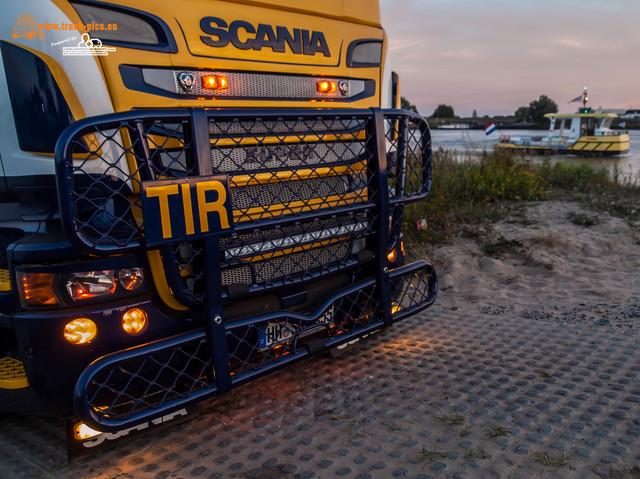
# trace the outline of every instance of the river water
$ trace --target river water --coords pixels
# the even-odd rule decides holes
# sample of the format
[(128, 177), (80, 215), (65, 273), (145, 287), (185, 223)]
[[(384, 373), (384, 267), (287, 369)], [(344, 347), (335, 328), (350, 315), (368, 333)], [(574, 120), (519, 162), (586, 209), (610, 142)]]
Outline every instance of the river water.
[[(498, 130), (486, 136), (483, 130), (451, 130), (431, 129), (433, 151), (442, 148), (448, 150), (455, 150), (460, 158), (474, 157), (485, 151), (491, 151), (498, 142), (501, 132)], [(640, 182), (640, 130), (630, 130), (629, 134), (630, 138), (630, 153), (620, 157), (582, 158), (569, 155), (555, 155), (547, 158), (553, 162), (580, 163), (586, 163), (599, 168), (605, 168), (611, 172), (617, 168), (619, 172)], [(536, 136), (547, 134), (543, 130), (504, 130), (504, 133), (514, 136)], [(533, 161), (542, 161), (543, 156), (532, 156)]]

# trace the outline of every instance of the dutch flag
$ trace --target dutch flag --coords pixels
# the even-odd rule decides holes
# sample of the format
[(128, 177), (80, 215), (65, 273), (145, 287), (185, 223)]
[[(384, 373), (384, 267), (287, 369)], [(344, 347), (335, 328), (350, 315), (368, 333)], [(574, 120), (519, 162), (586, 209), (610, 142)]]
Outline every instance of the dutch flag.
[(484, 128), (485, 135), (489, 135), (494, 131), (496, 130), (496, 127), (494, 123), (492, 122), (491, 122)]

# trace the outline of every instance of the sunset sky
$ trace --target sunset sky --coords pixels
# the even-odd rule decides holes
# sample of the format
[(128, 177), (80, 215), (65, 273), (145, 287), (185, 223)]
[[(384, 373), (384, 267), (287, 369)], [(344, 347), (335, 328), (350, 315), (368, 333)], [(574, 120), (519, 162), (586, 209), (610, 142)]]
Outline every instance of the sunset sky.
[(515, 110), (544, 94), (553, 99), (558, 105), (560, 112), (574, 112), (578, 103), (567, 103), (582, 93), (583, 87), (588, 86), (590, 106), (617, 109), (640, 108), (640, 0), (381, 0), (382, 22), (389, 38), (389, 57), (394, 70), (400, 74), (402, 94), (418, 107), (421, 114), (430, 116), (438, 104), (452, 105), (457, 116), (470, 116), (474, 109), (480, 115), (514, 114)]

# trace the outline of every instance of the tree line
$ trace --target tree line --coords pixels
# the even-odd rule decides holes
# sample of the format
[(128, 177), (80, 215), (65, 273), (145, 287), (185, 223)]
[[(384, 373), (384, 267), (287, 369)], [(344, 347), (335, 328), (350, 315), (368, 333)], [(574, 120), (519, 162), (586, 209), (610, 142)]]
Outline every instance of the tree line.
[[(521, 106), (515, 111), (514, 115), (516, 122), (525, 122), (534, 123), (540, 126), (548, 126), (548, 120), (543, 116), (548, 113), (558, 113), (558, 108), (557, 103), (546, 95), (540, 95), (539, 98), (531, 101), (528, 106)], [(457, 117), (452, 106), (444, 104), (440, 104), (436, 108), (430, 118), (447, 119), (452, 119)], [(410, 101), (401, 96), (401, 104), (402, 108), (418, 113), (417, 108)], [(478, 118), (475, 109), (471, 118)]]

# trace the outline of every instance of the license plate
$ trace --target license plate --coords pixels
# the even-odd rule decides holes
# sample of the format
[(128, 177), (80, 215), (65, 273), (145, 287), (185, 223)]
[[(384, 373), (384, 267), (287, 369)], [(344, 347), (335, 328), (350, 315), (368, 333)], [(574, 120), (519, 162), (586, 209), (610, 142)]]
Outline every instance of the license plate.
[[(288, 323), (270, 323), (265, 327), (261, 328), (258, 346), (260, 350), (268, 350), (274, 345), (280, 345), (289, 344), (294, 338), (297, 332), (300, 328), (296, 325)], [(316, 323), (311, 327), (305, 327), (306, 329), (297, 336), (301, 338), (318, 331), (319, 327), (324, 329), (324, 324), (329, 324), (333, 323), (334, 317), (335, 307), (331, 305), (318, 319)]]

